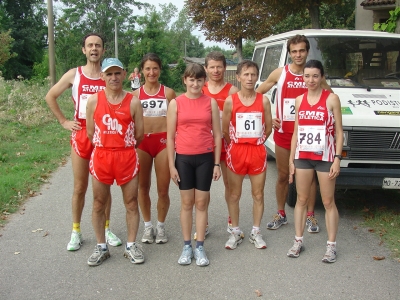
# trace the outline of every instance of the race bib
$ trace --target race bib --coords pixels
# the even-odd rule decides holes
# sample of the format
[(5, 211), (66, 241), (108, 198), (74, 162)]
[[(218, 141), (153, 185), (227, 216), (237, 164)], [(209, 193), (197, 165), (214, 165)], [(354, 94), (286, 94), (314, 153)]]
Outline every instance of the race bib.
[(257, 112), (253, 113), (236, 113), (236, 137), (239, 138), (258, 138), (262, 137), (262, 113), (260, 112)]
[(283, 103), (283, 121), (295, 121), (295, 99), (293, 98), (284, 98)]
[(326, 129), (324, 125), (320, 125), (318, 126), (298, 126), (298, 145), (300, 151), (313, 152), (319, 152), (324, 151), (325, 147), (325, 135)]
[(88, 99), (91, 95), (92, 94), (81, 94), (80, 97), (79, 101), (78, 114), (78, 118), (81, 119), (86, 119), (86, 110)]
[(143, 116), (146, 117), (165, 117), (167, 113), (167, 101), (166, 99), (162, 99), (150, 98), (152, 99), (141, 100), (141, 104), (143, 109)]

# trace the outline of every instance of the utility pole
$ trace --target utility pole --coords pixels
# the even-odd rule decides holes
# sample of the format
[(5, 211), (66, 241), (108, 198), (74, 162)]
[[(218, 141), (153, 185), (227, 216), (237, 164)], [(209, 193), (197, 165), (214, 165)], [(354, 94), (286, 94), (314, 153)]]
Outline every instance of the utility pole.
[(55, 56), (54, 29), (53, 8), (53, 0), (47, 0), (48, 14), (48, 45), (49, 65), (49, 69), (50, 81), (52, 87), (56, 82), (55, 67)]
[(115, 21), (115, 58), (118, 58), (118, 44), (117, 29), (117, 21)]

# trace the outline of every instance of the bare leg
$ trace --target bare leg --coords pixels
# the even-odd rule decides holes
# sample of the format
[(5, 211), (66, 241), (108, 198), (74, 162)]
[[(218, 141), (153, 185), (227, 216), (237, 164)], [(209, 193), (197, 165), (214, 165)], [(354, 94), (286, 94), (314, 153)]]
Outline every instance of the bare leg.
[(288, 193), (288, 185), (289, 169), (288, 164), (289, 162), (290, 150), (275, 145), (276, 164), (278, 173), (278, 176), (276, 184), (276, 192), (277, 206), (278, 210), (285, 210), (285, 206), (286, 200)]
[(73, 223), (80, 223), (81, 221), (82, 212), (84, 207), (85, 201), (85, 196), (87, 189), (88, 185), (89, 167), (89, 160), (83, 159), (75, 152), (73, 148), (71, 148), (71, 158), (72, 166), (74, 181), (74, 185), (72, 199), (72, 215)]
[(180, 190), (181, 200), (181, 207), (180, 218), (182, 230), (182, 233), (184, 241), (188, 241), (191, 240), (191, 236), (193, 217), (193, 207), (195, 203), (195, 192), (194, 188), (189, 190)]
[(295, 180), (296, 178), (297, 200), (296, 205), (294, 211), (295, 233), (297, 237), (302, 237), (303, 235), (306, 219), (307, 205), (307, 201), (309, 197), (310, 191), (312, 187), (312, 183), (314, 175), (314, 169), (298, 169), (297, 167), (295, 175), (296, 174)]
[(229, 198), (227, 202), (228, 210), (232, 223), (232, 227), (238, 227), (239, 225), (239, 201), (241, 196), (242, 190), (242, 185), (244, 177), (244, 175), (242, 175), (236, 174), (229, 169), (227, 169), (228, 180), (229, 188)]
[(263, 172), (263, 173), (255, 175), (249, 175), (251, 186), (253, 202), (253, 226), (258, 227), (260, 227), (261, 221), (263, 215), (264, 209), (264, 189), (266, 177), (266, 171)]
[(105, 184), (99, 181), (93, 177), (92, 179), (93, 197), (92, 220), (92, 224), (95, 232), (96, 238), (98, 244), (106, 243), (105, 236), (105, 211), (109, 196), (110, 192), (110, 185)]
[(170, 205), (169, 190), (170, 180), (170, 176), (168, 162), (167, 151), (168, 150), (164, 149), (156, 156), (155, 161), (155, 169), (157, 180), (158, 202), (157, 201), (158, 221), (164, 223), (165, 222)]
[(151, 177), (153, 158), (147, 153), (139, 149), (136, 150), (138, 154), (140, 163), (139, 182), (139, 190), (138, 199), (140, 208), (144, 221), (147, 222), (151, 221), (151, 200), (149, 195), (150, 191), (151, 183)]
[(196, 225), (197, 237), (197, 241), (204, 241), (208, 217), (208, 201), (210, 193), (210, 192), (203, 191), (197, 190), (195, 188), (194, 192), (195, 196), (195, 201), (194, 199), (195, 204), (196, 216), (195, 215)]
[(125, 184), (121, 186), (125, 206), (126, 210), (127, 238), (127, 242), (135, 242), (136, 240), (137, 233), (139, 226), (140, 217), (138, 203), (138, 175), (132, 179), (132, 180)]

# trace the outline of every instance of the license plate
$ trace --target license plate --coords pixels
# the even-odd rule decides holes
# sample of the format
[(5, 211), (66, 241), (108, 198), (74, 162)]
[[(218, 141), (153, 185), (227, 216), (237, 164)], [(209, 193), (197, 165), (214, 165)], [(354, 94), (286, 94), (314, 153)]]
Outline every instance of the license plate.
[(382, 188), (385, 189), (400, 189), (400, 178), (384, 178), (383, 181)]

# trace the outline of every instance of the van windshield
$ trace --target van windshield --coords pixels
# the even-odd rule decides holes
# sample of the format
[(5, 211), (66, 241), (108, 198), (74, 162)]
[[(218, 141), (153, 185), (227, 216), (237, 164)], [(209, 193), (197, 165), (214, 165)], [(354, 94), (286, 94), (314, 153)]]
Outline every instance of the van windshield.
[(323, 63), (328, 84), (333, 87), (349, 87), (392, 88), (400, 88), (400, 39), (396, 38), (355, 37), (337, 36), (322, 36), (320, 37), (308, 37), (310, 44), (310, 51), (307, 59), (318, 59)]

